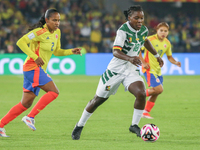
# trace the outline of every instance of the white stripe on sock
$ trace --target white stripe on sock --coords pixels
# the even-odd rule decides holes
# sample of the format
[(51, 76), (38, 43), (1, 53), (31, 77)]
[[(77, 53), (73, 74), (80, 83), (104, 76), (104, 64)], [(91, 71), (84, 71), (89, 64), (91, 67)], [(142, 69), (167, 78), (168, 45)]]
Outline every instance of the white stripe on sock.
[(77, 125), (80, 126), (84, 126), (85, 125), (87, 121), (90, 117), (92, 114), (92, 113), (87, 112), (85, 109), (84, 110), (80, 119)]

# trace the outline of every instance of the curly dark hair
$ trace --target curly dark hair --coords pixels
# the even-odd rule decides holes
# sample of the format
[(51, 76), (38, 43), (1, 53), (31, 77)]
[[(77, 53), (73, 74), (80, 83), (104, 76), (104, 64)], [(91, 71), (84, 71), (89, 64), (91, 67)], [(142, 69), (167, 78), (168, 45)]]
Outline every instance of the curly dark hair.
[(127, 10), (124, 11), (124, 14), (127, 20), (128, 20), (128, 16), (130, 16), (131, 15), (133, 11), (143, 11), (142, 7), (139, 5), (136, 5), (132, 6)]

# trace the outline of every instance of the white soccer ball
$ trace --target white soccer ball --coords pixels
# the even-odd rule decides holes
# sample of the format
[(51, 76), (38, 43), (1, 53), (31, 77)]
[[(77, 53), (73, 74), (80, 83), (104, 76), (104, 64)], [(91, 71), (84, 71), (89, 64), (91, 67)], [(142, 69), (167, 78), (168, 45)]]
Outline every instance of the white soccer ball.
[(153, 142), (157, 141), (160, 135), (160, 131), (158, 127), (154, 124), (147, 124), (143, 126), (141, 130), (141, 137), (144, 141)]

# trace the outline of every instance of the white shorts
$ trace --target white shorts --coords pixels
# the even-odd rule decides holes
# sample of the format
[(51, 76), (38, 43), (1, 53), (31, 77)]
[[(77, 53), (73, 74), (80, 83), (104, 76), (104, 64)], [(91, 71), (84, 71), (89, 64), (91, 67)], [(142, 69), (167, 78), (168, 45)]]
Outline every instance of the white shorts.
[(130, 84), (137, 81), (142, 81), (144, 83), (143, 79), (140, 75), (138, 70), (136, 71), (131, 72), (127, 75), (123, 74), (119, 74), (112, 72), (111, 71), (107, 69), (103, 74), (100, 79), (99, 82), (96, 92), (96, 95), (100, 97), (107, 98), (112, 94), (113, 96), (116, 93), (121, 83), (122, 83), (125, 88), (125, 91), (127, 91)]

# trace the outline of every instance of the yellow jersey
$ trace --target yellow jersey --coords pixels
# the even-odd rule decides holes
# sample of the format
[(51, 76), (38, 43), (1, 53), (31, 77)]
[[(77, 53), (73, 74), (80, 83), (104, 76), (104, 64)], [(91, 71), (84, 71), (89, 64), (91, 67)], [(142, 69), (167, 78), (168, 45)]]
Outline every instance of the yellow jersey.
[[(61, 36), (60, 29), (55, 30), (53, 33), (50, 33), (46, 24), (45, 23), (44, 28), (38, 28), (34, 29), (26, 34), (21, 38), (17, 41), (17, 44), (22, 51), (26, 54), (28, 55), (24, 63), (23, 67), (23, 71), (29, 71), (34, 69), (38, 67), (35, 61), (38, 57), (41, 57), (44, 62), (44, 65), (40, 67), (46, 72), (47, 66), (50, 59), (52, 55), (53, 54), (57, 56), (62, 56), (74, 54), (72, 53), (72, 49), (67, 50), (61, 49), (60, 38)], [(29, 47), (28, 45), (29, 43)]]
[[(169, 40), (166, 38), (161, 42), (158, 38), (157, 34), (153, 35), (148, 37), (148, 38), (150, 41), (155, 50), (157, 51), (161, 58), (166, 53), (167, 56), (171, 56), (172, 54), (171, 48), (171, 44)], [(153, 54), (152, 54), (144, 47), (142, 47), (142, 50), (144, 50), (144, 58), (145, 62), (149, 63), (150, 67), (149, 69), (145, 69), (142, 65), (142, 71), (143, 73), (147, 72), (151, 73), (155, 75), (161, 76), (162, 75), (161, 70), (161, 68), (159, 64)]]

